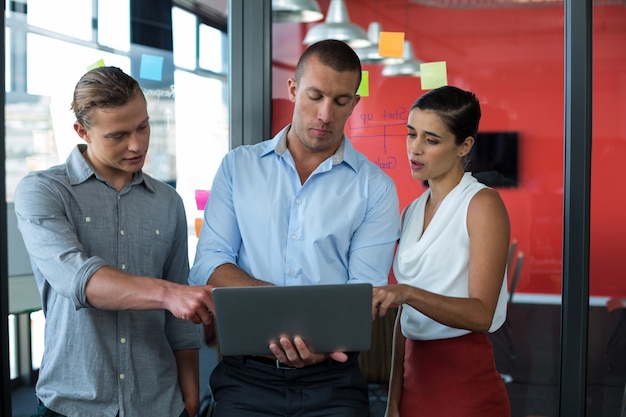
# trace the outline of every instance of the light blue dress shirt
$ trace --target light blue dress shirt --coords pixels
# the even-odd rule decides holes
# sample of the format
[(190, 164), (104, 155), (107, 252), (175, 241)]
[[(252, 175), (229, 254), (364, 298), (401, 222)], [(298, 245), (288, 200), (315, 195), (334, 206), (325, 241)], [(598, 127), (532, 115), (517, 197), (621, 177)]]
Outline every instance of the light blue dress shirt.
[(49, 408), (63, 415), (85, 417), (122, 416), (179, 416), (185, 407), (179, 385), (174, 350), (199, 349), (200, 341), (196, 326), (190, 322), (178, 319), (166, 310), (136, 311), (110, 311), (92, 308), (87, 301), (85, 287), (92, 274), (102, 266), (107, 265), (132, 274), (155, 277), (186, 284), (189, 269), (187, 224), (182, 200), (173, 188), (140, 172), (119, 192), (93, 171), (81, 153), (86, 147), (80, 144), (73, 150), (65, 164), (27, 175), (18, 185), (15, 195), (15, 207), (19, 227), (30, 255), (34, 274), (41, 294), (45, 323), (44, 353), (36, 389), (37, 397)]
[(387, 283), (396, 242), (399, 236), (399, 205), (396, 188), (391, 178), (354, 148), (346, 137), (335, 154), (320, 164), (302, 185), (292, 157), (286, 146), (288, 125), (271, 140), (234, 149), (225, 156), (215, 177), (204, 215), (204, 219), (189, 282), (195, 285), (203, 285), (218, 266), (228, 263), (235, 264), (255, 278), (280, 286), (295, 285), (332, 284), (365, 282), (377, 286)]

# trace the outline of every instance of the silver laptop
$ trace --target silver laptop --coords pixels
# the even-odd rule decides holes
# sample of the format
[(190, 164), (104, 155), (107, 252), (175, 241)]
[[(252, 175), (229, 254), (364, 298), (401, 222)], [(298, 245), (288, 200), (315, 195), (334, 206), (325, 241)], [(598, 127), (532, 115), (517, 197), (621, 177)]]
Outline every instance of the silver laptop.
[(322, 353), (341, 351), (348, 352), (369, 350), (371, 342), (372, 310), (372, 285), (364, 283), (354, 284), (288, 286), (240, 287), (222, 287), (213, 289), (216, 326), (220, 348), (223, 355), (246, 355), (271, 354), (269, 348), (270, 342), (277, 342), (282, 335), (291, 338), (299, 335), (313, 352)]

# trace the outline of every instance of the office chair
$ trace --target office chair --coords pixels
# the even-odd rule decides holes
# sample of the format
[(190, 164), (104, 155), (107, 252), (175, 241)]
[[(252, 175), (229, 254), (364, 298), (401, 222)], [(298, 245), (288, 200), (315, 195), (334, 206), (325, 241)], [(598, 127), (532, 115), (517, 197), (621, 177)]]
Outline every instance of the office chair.
[(507, 263), (506, 262), (507, 267), (507, 271), (509, 271), (517, 248), (518, 242), (516, 239), (513, 239), (510, 244), (508, 252)]
[(626, 345), (626, 298), (616, 297), (611, 297), (607, 302), (607, 310), (611, 318), (611, 322), (615, 321), (615, 325), (609, 338), (604, 353), (607, 360), (607, 368), (614, 371), (624, 369), (626, 362), (622, 353)]
[[(515, 257), (515, 253), (517, 246), (517, 240), (513, 240), (510, 245), (507, 265), (507, 269), (509, 292), (507, 311), (507, 317), (501, 328), (491, 335), (492, 343), (501, 347), (510, 363), (514, 362), (516, 357), (516, 351), (511, 336), (513, 330), (509, 316), (508, 311), (512, 302), (524, 261), (524, 252), (519, 251)], [(510, 373), (500, 372), (501, 377), (505, 383), (509, 383), (513, 382), (513, 377)], [(511, 269), (513, 258), (515, 258), (515, 264)], [(499, 337), (502, 339), (500, 344), (497, 342)]]
[(520, 251), (517, 256), (514, 269), (510, 279), (509, 288), (509, 296), (508, 301), (509, 305), (512, 302), (513, 296), (515, 292), (523, 264), (524, 260), (524, 252)]

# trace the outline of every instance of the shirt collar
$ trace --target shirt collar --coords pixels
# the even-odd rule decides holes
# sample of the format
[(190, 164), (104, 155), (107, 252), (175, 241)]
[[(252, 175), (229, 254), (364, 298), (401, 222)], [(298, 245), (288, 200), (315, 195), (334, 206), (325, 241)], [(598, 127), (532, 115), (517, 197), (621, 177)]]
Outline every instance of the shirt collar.
[[(100, 174), (96, 172), (83, 155), (87, 148), (87, 144), (78, 144), (71, 152), (66, 162), (68, 177), (71, 185), (76, 185), (84, 182), (93, 176), (103, 182), (107, 182)], [(143, 183), (150, 191), (154, 192), (154, 186), (148, 181), (146, 181), (142, 171), (134, 173), (130, 185), (134, 185)]]
[[(331, 157), (333, 166), (344, 162), (353, 169), (356, 170), (357, 164), (357, 152), (354, 148), (345, 134), (343, 134), (343, 139), (339, 147)], [(271, 139), (271, 144), (269, 144), (267, 149), (262, 153), (262, 157), (268, 154), (272, 151), (279, 155), (284, 155), (287, 150), (287, 134), (292, 124), (286, 126)]]

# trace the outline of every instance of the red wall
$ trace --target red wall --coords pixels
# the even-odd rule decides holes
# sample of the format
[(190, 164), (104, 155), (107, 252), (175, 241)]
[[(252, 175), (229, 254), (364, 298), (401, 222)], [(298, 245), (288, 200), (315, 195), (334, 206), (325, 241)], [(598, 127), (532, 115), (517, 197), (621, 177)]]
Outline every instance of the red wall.
[[(419, 6), (404, 0), (379, 1), (361, 0), (346, 0), (350, 20), (366, 29), (371, 21), (378, 20), (385, 31), (402, 31), (411, 42), (416, 56), (424, 62), (447, 61), (448, 84), (471, 90), (479, 97), (483, 110), (480, 131), (506, 130), (519, 132), (519, 165), (520, 185), (514, 189), (499, 189), (508, 209), (512, 225), (512, 237), (519, 241), (519, 248), (526, 256), (518, 286), (518, 293), (556, 295), (561, 293), (563, 216), (564, 102), (564, 11), (561, 7), (454, 9)], [(621, 180), (619, 168), (626, 158), (626, 6), (595, 6), (594, 11), (593, 81), (593, 123), (590, 290), (592, 296), (626, 296), (626, 274), (619, 258), (626, 253), (626, 187)], [(366, 64), (363, 69), (369, 71), (369, 96), (362, 99), (349, 120), (346, 132), (356, 147), (381, 166), (397, 183), (402, 208), (424, 191), (410, 176), (405, 149), (406, 120), (410, 106), (423, 92), (419, 77), (382, 77), (382, 65)], [(273, 50), (273, 132), (291, 121), (291, 105), (287, 100), (287, 79), (292, 76), (296, 61), (304, 46), (301, 41), (312, 24), (275, 23), (274, 27)], [(330, 1), (319, 0), (325, 14)]]

